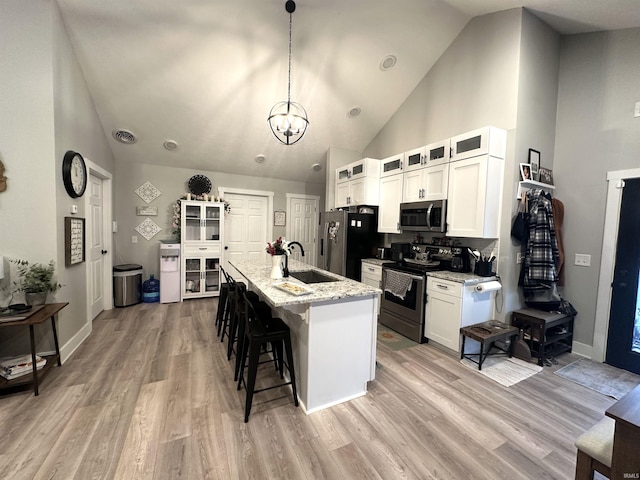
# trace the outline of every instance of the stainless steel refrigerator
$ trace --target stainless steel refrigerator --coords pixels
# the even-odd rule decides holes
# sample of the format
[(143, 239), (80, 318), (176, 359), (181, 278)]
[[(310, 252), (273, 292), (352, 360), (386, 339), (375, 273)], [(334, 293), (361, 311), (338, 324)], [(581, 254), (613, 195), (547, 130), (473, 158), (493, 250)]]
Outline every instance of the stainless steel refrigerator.
[(377, 208), (367, 208), (374, 213), (350, 213), (346, 211), (339, 211), (325, 212), (321, 214), (321, 225), (323, 229), (323, 237), (321, 241), (321, 262), (320, 267), (331, 272), (359, 281), (361, 280), (361, 259), (366, 258), (371, 258), (375, 256), (377, 247), (383, 245), (383, 236), (377, 232)]

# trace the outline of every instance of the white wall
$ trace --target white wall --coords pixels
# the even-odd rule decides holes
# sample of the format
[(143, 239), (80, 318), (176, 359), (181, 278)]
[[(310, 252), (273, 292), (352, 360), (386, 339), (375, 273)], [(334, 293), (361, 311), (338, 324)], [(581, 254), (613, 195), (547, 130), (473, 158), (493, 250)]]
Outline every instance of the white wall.
[[(640, 118), (633, 118), (634, 103), (640, 100), (640, 29), (628, 29), (619, 31), (563, 36), (561, 44), (559, 94), (553, 171), (557, 194), (565, 204), (565, 220), (564, 239), (567, 258), (565, 296), (578, 310), (574, 340), (592, 346), (595, 316), (596, 296), (601, 254), (607, 184), (605, 172), (635, 168), (640, 165)], [(591, 254), (591, 267), (579, 267), (572, 265), (575, 253)]]

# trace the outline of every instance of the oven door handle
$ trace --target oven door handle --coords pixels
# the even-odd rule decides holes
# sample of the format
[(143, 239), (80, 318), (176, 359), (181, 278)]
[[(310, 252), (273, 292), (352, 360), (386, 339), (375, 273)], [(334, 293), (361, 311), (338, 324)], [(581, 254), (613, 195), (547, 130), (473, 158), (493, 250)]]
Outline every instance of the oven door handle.
[[(395, 271), (407, 275), (412, 279), (416, 281), (421, 281), (425, 278), (424, 277), (411, 275), (405, 272), (403, 272), (399, 270), (393, 270)], [(391, 270), (389, 269), (384, 269), (387, 270)]]

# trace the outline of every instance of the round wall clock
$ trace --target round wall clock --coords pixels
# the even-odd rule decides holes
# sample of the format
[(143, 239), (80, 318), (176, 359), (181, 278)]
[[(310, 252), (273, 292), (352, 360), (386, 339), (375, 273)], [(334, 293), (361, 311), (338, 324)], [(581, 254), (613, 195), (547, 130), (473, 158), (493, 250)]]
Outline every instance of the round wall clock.
[(67, 151), (64, 156), (62, 167), (62, 175), (65, 188), (70, 197), (75, 198), (81, 197), (85, 191), (87, 183), (87, 172), (85, 162), (81, 154), (73, 151)]
[(191, 177), (188, 182), (189, 191), (193, 194), (198, 195), (205, 193), (210, 193), (212, 185), (210, 179), (203, 175), (199, 174)]

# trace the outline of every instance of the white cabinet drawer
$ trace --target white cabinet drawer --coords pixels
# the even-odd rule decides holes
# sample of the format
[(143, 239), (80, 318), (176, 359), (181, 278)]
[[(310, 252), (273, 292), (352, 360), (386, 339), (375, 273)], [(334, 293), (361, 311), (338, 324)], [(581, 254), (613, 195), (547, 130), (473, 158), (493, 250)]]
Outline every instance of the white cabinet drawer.
[(376, 265), (366, 262), (362, 261), (362, 273), (370, 276), (374, 276), (379, 278), (380, 279), (381, 279), (382, 273), (382, 266)]
[(183, 251), (185, 255), (204, 254), (220, 254), (222, 250), (221, 244), (216, 244), (208, 245), (200, 245), (194, 244), (196, 245), (191, 244), (183, 246)]
[(428, 276), (427, 281), (427, 293), (436, 292), (461, 298), (463, 291), (463, 286), (461, 283), (444, 280)]

